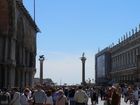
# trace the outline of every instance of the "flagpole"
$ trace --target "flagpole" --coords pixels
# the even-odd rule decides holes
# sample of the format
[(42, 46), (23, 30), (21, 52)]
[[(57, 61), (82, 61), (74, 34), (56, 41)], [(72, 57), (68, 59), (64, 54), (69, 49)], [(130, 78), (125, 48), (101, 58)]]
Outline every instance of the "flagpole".
[(35, 0), (34, 1), (34, 23), (35, 21)]

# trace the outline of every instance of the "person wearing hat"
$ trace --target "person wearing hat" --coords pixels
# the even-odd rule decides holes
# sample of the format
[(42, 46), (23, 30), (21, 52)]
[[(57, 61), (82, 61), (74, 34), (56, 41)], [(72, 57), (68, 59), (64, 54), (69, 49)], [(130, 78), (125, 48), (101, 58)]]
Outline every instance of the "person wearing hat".
[(64, 105), (68, 104), (68, 101), (66, 96), (64, 95), (64, 91), (60, 89), (58, 92), (58, 96), (56, 100), (56, 104), (54, 105)]

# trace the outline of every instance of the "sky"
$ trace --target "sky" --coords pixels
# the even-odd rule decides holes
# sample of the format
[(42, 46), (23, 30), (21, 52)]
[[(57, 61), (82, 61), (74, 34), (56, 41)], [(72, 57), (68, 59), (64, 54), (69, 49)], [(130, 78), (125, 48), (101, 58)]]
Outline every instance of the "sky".
[[(85, 57), (87, 58), (85, 67), (86, 71), (85, 72), (85, 76), (86, 80), (91, 79), (93, 83), (95, 79), (95, 55), (98, 51), (103, 49), (111, 45), (112, 43), (117, 44), (119, 39), (125, 34), (139, 26), (140, 22), (140, 7), (139, 9), (140, 0), (36, 0), (35, 19), (36, 23), (41, 31), (41, 32), (37, 33), (37, 48), (36, 65), (37, 71), (34, 77), (39, 77), (39, 67), (40, 69), (39, 60), (39, 55), (44, 55), (45, 59), (43, 69), (43, 78), (50, 78), (58, 84), (65, 84), (63, 83), (72, 84), (80, 84), (82, 80), (82, 64), (80, 58), (83, 52), (85, 53)], [(34, 17), (34, 13), (33, 2), (34, 0), (23, 0), (24, 5), (29, 12), (32, 17)]]

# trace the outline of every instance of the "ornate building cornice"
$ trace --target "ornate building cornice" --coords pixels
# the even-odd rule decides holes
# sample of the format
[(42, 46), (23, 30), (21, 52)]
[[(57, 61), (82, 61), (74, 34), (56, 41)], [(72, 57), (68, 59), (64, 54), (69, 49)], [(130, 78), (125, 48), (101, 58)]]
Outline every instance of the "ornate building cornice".
[(33, 19), (32, 18), (27, 10), (24, 6), (22, 2), (18, 1), (16, 1), (16, 4), (19, 8), (24, 14), (29, 21), (32, 26), (33, 26), (36, 32), (40, 32), (40, 30)]
[(113, 53), (114, 52), (121, 52), (119, 51), (124, 50), (130, 48), (131, 46), (135, 46), (136, 44), (140, 44), (140, 32), (138, 32), (133, 35), (129, 37), (123, 41), (117, 44), (111, 48), (111, 52)]

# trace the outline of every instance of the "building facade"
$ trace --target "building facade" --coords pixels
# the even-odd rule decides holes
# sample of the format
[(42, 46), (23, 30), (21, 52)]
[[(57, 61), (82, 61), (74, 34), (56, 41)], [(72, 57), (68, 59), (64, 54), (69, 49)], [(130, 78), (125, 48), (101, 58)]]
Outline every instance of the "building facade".
[[(138, 31), (137, 28), (131, 32), (130, 31), (128, 36), (127, 32), (121, 39), (121, 40), (119, 39), (118, 43), (115, 45), (110, 46), (112, 47), (108, 47), (110, 54), (111, 62), (105, 62), (108, 63), (110, 66), (111, 64), (111, 69), (109, 73), (112, 82), (113, 80), (116, 83), (136, 83), (140, 82), (140, 25)], [(103, 51), (101, 51), (96, 54), (97, 56), (98, 54)], [(96, 73), (98, 70), (99, 69), (95, 69)], [(96, 78), (97, 80), (95, 81), (98, 81), (98, 78)], [(97, 62), (96, 58), (95, 61)]]
[(125, 38), (119, 43), (111, 48), (111, 56), (112, 62), (111, 62), (112, 67), (111, 72), (112, 79), (117, 82), (124, 82), (128, 83), (139, 82), (140, 78), (140, 31), (137, 32), (137, 29), (134, 33), (134, 31), (132, 31), (132, 36), (127, 37), (127, 35), (123, 37)]
[(96, 69), (95, 73), (96, 71), (95, 76), (95, 82), (101, 85), (104, 84), (106, 84), (109, 80), (110, 82), (110, 78), (111, 64), (110, 66), (111, 60), (110, 49), (109, 48), (105, 48), (105, 49), (99, 52), (95, 55), (95, 71)]
[(7, 87), (5, 88), (17, 87), (22, 88), (26, 86), (32, 86), (32, 83), (36, 69), (35, 69), (36, 49), (36, 35), (39, 30), (35, 23), (24, 6), (22, 0), (1, 0), (0, 3), (0, 50), (0, 88)]

